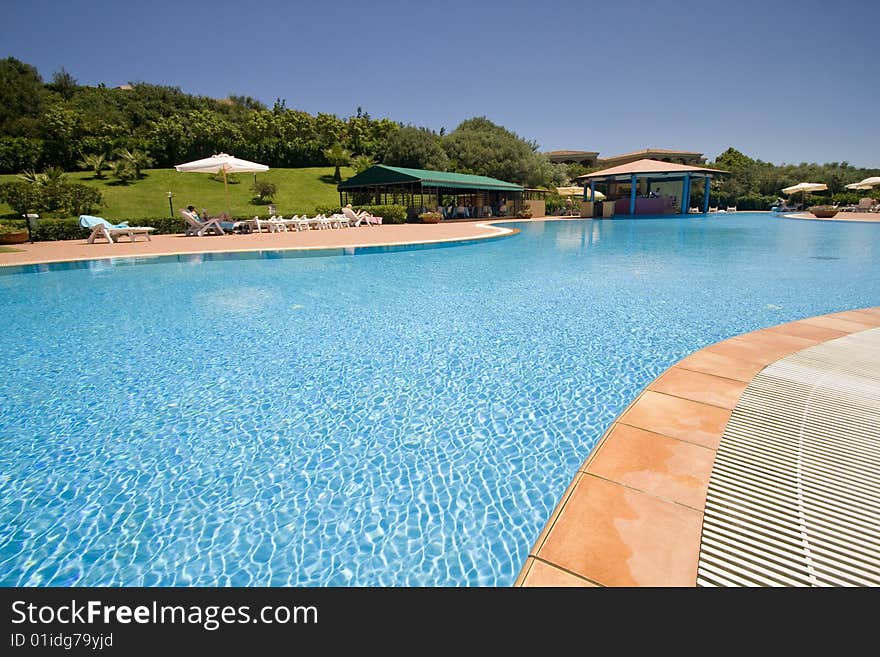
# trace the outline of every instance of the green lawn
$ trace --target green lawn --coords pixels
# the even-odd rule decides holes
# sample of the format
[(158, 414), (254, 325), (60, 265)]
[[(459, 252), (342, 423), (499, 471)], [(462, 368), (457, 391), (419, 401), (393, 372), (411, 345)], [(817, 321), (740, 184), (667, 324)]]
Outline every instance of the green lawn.
[[(172, 192), (175, 217), (179, 215), (179, 210), (191, 204), (200, 210), (203, 206), (212, 214), (226, 211), (227, 205), (223, 182), (213, 181), (211, 174), (191, 173), (179, 173), (172, 169), (146, 170), (142, 179), (122, 185), (112, 179), (95, 180), (91, 172), (73, 172), (68, 174), (69, 180), (97, 187), (102, 191), (107, 206), (96, 209), (96, 213), (114, 222), (133, 219), (169, 216), (168, 191)], [(309, 168), (287, 169), (279, 168), (256, 174), (258, 180), (274, 183), (278, 187), (274, 203), (283, 216), (306, 213), (313, 216), (316, 205), (336, 205), (340, 199), (332, 179), (333, 167)], [(267, 206), (251, 204), (254, 174), (237, 174), (239, 183), (228, 185), (232, 216), (267, 216)], [(15, 217), (8, 205), (0, 203), (0, 216)], [(1, 175), (0, 182), (17, 181), (15, 175)], [(350, 168), (342, 168), (343, 180), (354, 175)]]

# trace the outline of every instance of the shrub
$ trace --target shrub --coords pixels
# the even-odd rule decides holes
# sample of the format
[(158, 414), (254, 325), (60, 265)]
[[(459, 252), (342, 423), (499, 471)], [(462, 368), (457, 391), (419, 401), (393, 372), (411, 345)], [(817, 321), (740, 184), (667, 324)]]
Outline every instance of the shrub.
[(27, 227), (24, 221), (9, 220), (3, 223), (0, 223), (0, 234), (18, 233), (26, 231)]
[(39, 213), (58, 212), (67, 215), (90, 214), (95, 207), (103, 205), (103, 195), (98, 189), (78, 183), (61, 182), (43, 183), (13, 182), (0, 185), (0, 199), (8, 204), (19, 215), (35, 211)]
[(527, 206), (523, 206), (515, 215), (519, 218), (523, 218), (527, 219), (532, 218), (533, 215), (531, 207)]
[(32, 234), (34, 241), (49, 241), (79, 239), (84, 239), (89, 235), (89, 231), (81, 227), (78, 219), (41, 219), (37, 223), (36, 227)]
[(263, 181), (255, 181), (251, 188), (255, 195), (255, 197), (251, 201), (256, 204), (267, 204), (272, 202), (277, 191), (276, 185), (272, 183)]
[(41, 190), (36, 186), (32, 184), (24, 182), (11, 182), (0, 184), (0, 200), (8, 204), (16, 214), (21, 215), (33, 211), (38, 211), (42, 210), (41, 204), (42, 200)]
[(69, 215), (91, 214), (95, 208), (104, 204), (102, 193), (98, 189), (78, 183), (73, 183), (62, 186), (60, 196), (60, 204), (59, 208)]
[[(357, 212), (365, 210), (376, 216), (381, 216), (384, 223), (401, 224), (406, 222), (407, 214), (406, 208), (401, 205), (353, 205), (353, 209)], [(335, 213), (341, 213), (341, 206), (318, 206), (314, 209), (316, 214), (323, 214), (328, 216)]]

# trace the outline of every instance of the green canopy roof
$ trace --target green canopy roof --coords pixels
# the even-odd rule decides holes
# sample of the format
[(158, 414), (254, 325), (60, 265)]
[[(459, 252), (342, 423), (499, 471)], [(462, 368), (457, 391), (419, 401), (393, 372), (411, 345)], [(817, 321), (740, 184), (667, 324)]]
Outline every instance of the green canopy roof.
[(461, 188), (466, 189), (508, 191), (512, 192), (523, 191), (523, 187), (519, 185), (484, 176), (427, 170), (404, 168), (385, 165), (376, 165), (337, 185), (338, 192), (363, 187), (382, 186), (399, 184), (420, 183), (424, 187)]

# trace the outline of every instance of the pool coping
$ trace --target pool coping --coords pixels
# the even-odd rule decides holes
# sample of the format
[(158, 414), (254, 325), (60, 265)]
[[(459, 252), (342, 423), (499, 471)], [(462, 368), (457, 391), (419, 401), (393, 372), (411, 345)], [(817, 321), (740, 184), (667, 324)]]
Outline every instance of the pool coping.
[[(520, 233), (520, 229), (497, 226), (493, 224), (529, 222), (531, 220), (511, 218), (488, 222), (474, 222), (472, 227), (494, 231), (486, 234), (472, 234), (440, 239), (417, 239), (400, 241), (368, 242), (352, 244), (333, 244), (306, 246), (266, 246), (239, 248), (198, 249), (196, 250), (183, 248), (160, 252), (138, 253), (98, 254), (65, 258), (39, 258), (18, 262), (0, 262), (0, 268), (69, 263), (87, 261), (156, 258), (172, 256), (191, 255), (279, 252), (306, 252), (313, 255), (317, 252), (326, 251), (328, 256), (354, 254), (359, 250), (366, 252), (377, 250), (388, 251), (400, 246), (400, 251), (408, 247), (423, 245), (427, 248), (434, 246), (445, 246), (495, 240), (510, 237)], [(65, 240), (83, 246), (85, 240)], [(135, 245), (147, 242), (134, 242)]]
[(614, 421), (580, 467), (535, 542), (513, 586), (532, 587), (589, 586), (645, 586), (696, 587), (702, 525), (708, 485), (717, 449), (732, 411), (746, 387), (766, 366), (801, 350), (846, 335), (880, 327), (880, 305), (810, 317), (743, 334), (702, 348), (674, 364), (644, 389)]

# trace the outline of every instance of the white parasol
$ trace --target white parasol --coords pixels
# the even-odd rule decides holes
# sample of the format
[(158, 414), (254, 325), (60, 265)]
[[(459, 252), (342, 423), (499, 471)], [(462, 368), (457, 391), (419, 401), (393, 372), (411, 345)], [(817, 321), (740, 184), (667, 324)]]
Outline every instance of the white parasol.
[(782, 192), (789, 195), (800, 192), (803, 194), (802, 203), (805, 203), (806, 193), (811, 192), (827, 190), (828, 188), (826, 184), (820, 183), (816, 183), (802, 182), (802, 183), (782, 189)]
[(222, 173), (224, 177), (224, 184), (227, 200), (227, 209), (231, 213), (227, 177), (228, 173), (259, 172), (267, 171), (269, 166), (237, 158), (225, 153), (219, 153), (211, 157), (175, 166), (177, 172), (195, 172), (217, 174)]

